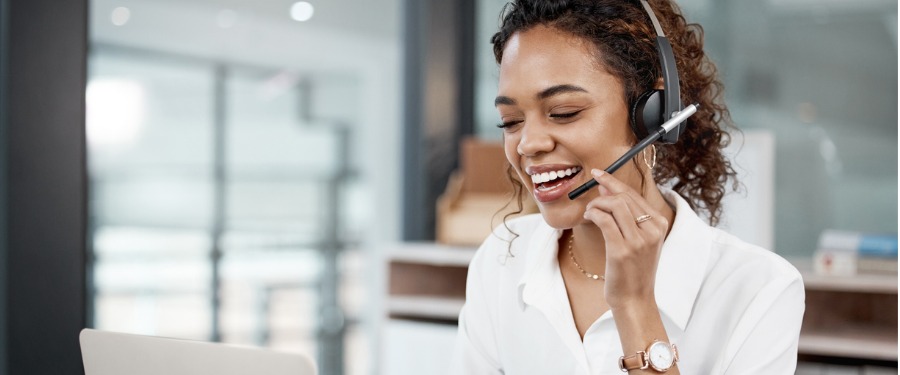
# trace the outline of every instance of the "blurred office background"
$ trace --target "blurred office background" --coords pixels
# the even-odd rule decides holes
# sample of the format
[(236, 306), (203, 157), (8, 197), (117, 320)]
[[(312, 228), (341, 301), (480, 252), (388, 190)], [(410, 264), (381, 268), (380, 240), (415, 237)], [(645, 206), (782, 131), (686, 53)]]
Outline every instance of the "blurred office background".
[[(4, 139), (3, 206), (4, 267), (10, 275), (4, 283), (2, 344), (10, 348), (23, 333), (14, 329), (15, 310), (19, 272), (37, 272), (45, 258), (35, 255), (22, 265), (18, 247), (64, 246), (84, 253), (73, 266), (82, 301), (62, 310), (87, 326), (117, 331), (264, 346), (313, 354), (324, 375), (433, 373), (448, 363), (458, 299), (423, 299), (437, 307), (392, 310), (391, 262), (411, 264), (435, 241), (436, 201), (459, 165), (461, 141), (470, 135), (489, 142), (501, 139), (494, 107), (497, 71), (489, 43), (505, 0), (265, 0), (85, 0), (62, 7), (46, 1), (1, 0), (3, 90), (0, 97)], [(746, 1), (680, 0), (687, 19), (704, 25), (708, 53), (719, 66), (735, 125), (742, 130), (732, 148), (746, 187), (730, 198), (725, 225), (749, 241), (765, 246), (804, 267), (810, 267), (824, 230), (897, 236), (897, 2), (886, 0), (847, 1), (773, 0)], [(39, 140), (42, 135), (15, 131), (41, 110), (16, 112), (16, 100), (30, 100), (18, 92), (18, 68), (28, 72), (28, 62), (11, 51), (37, 54), (36, 61), (58, 59), (25, 46), (18, 36), (33, 32), (38, 42), (68, 34), (62, 29), (80, 31), (84, 48), (59, 54), (65, 59), (84, 60), (82, 95), (54, 100), (81, 106), (83, 120), (52, 118), (66, 128), (80, 126), (82, 137), (59, 137), (84, 166), (68, 179), (81, 189), (83, 205), (64, 210), (84, 216), (70, 236), (85, 244), (43, 243), (20, 230), (53, 230), (53, 222), (16, 227), (31, 201), (19, 199), (16, 181), (34, 158), (63, 158), (62, 152)], [(812, 351), (802, 373), (874, 373), (895, 366), (898, 356)], [(896, 307), (896, 290), (880, 281), (853, 289)], [(455, 247), (442, 252), (425, 263), (463, 267), (470, 249)], [(0, 362), (7, 369), (37, 368), (33, 361), (17, 361), (4, 349)], [(896, 351), (896, 322), (892, 332), (878, 336), (878, 350)], [(32, 72), (35, 82), (51, 81), (54, 72)], [(37, 147), (19, 147), (16, 136), (29, 137)], [(69, 343), (60, 350), (78, 350)]]
[(401, 14), (399, 2), (185, 1), (90, 1), (87, 119), (90, 231), (93, 255), (93, 325), (100, 329), (263, 346), (315, 354), (325, 373), (370, 373), (371, 327), (364, 325), (372, 290), (363, 290), (376, 276), (364, 250), (367, 244), (398, 241), (400, 187)]

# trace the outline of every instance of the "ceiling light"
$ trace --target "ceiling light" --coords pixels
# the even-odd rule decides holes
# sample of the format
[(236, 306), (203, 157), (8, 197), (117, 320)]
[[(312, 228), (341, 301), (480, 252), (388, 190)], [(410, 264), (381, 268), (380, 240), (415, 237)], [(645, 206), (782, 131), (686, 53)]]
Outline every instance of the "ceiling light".
[(130, 18), (130, 10), (125, 7), (117, 7), (112, 11), (111, 16), (111, 22), (116, 26), (122, 26), (128, 22)]
[(290, 10), (291, 18), (297, 21), (303, 22), (308, 20), (312, 17), (314, 13), (314, 9), (312, 4), (308, 2), (302, 1), (301, 2), (297, 2), (292, 5)]

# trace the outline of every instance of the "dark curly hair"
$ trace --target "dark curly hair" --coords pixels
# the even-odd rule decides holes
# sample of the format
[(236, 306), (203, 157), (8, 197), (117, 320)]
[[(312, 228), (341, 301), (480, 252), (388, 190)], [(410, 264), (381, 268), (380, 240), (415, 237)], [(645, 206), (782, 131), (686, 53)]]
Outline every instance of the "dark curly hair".
[[(687, 23), (678, 6), (669, 0), (650, 0), (650, 4), (672, 46), (680, 78), (681, 98), (684, 103), (699, 103), (699, 111), (687, 120), (688, 124), (677, 143), (658, 145), (658, 167), (653, 170), (656, 183), (668, 184), (689, 202), (692, 208), (706, 210), (709, 214), (710, 224), (717, 225), (721, 212), (721, 201), (726, 192), (726, 184), (731, 178), (733, 191), (737, 189), (736, 173), (721, 151), (731, 140), (725, 129), (733, 127), (728, 109), (722, 100), (723, 86), (717, 77), (717, 69), (703, 51), (703, 30), (700, 25)], [(623, 85), (627, 103), (634, 103), (640, 94), (655, 87), (661, 76), (661, 69), (655, 43), (656, 35), (649, 17), (638, 0), (517, 0), (505, 5), (499, 31), (491, 39), (496, 62), (500, 63), (506, 43), (516, 33), (541, 25), (556, 29), (591, 42), (598, 52), (597, 60), (610, 73), (617, 77)], [(522, 190), (512, 179), (520, 200)]]

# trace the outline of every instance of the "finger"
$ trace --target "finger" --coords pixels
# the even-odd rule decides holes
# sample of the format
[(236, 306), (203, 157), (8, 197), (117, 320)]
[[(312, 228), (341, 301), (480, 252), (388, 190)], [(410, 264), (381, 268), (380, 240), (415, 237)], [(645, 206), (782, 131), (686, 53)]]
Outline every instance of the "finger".
[(646, 214), (651, 215), (652, 221), (657, 224), (665, 227), (669, 226), (667, 220), (658, 212), (637, 192), (628, 185), (623, 182), (612, 175), (603, 171), (594, 168), (591, 173), (594, 178), (608, 194), (626, 194), (634, 204), (632, 207), (634, 212), (638, 215), (633, 218)]
[(628, 203), (632, 199), (623, 193), (610, 196), (597, 198), (588, 203), (588, 209), (596, 208), (611, 215), (615, 221), (624, 239), (629, 240), (634, 240), (640, 238), (640, 230), (635, 222), (636, 212), (633, 208), (634, 203)]
[(597, 169), (592, 169), (591, 172), (592, 177), (602, 186), (612, 194), (625, 193), (629, 191), (634, 192), (632, 188), (614, 176), (604, 171)]
[[(599, 184), (598, 188), (601, 192), (607, 192), (606, 195), (625, 194), (631, 197), (636, 201), (644, 201), (644, 200), (640, 193), (636, 191), (627, 184), (610, 174), (598, 169), (593, 169), (591, 172), (592, 176)], [(647, 204), (645, 208), (650, 208)]]
[(624, 238), (615, 220), (611, 214), (598, 208), (588, 208), (584, 214), (584, 218), (591, 221), (602, 231), (604, 239), (608, 245), (607, 250), (610, 246), (614, 247), (618, 247), (624, 243)]

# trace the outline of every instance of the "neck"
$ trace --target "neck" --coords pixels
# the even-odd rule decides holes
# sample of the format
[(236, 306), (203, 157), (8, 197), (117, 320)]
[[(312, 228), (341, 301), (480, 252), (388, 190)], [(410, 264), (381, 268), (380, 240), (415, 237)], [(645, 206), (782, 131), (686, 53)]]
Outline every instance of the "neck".
[(605, 274), (606, 250), (604, 238), (601, 230), (592, 221), (585, 221), (570, 230), (570, 236), (574, 236), (573, 251), (578, 260), (586, 270), (602, 275)]

